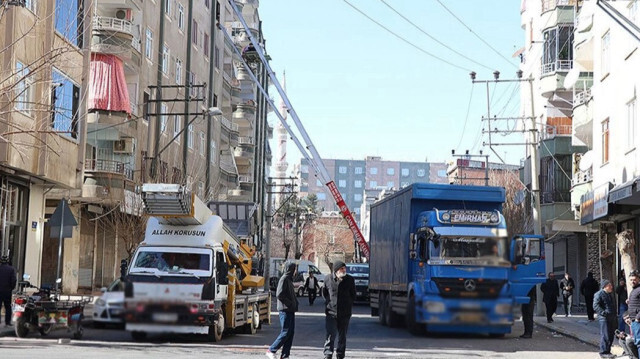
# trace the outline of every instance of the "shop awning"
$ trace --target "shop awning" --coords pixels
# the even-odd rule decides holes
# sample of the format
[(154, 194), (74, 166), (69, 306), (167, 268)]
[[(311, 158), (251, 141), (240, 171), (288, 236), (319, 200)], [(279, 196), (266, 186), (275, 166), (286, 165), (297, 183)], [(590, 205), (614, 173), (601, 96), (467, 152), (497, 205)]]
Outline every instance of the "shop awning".
[(117, 56), (113, 55), (96, 53), (91, 54), (90, 75), (90, 81), (88, 101), (88, 110), (94, 109), (101, 110), (131, 113), (128, 90), (124, 71), (123, 62)]
[(616, 186), (609, 192), (609, 203), (614, 203), (624, 205), (640, 205), (640, 191), (639, 193), (640, 185), (640, 177), (639, 177)]

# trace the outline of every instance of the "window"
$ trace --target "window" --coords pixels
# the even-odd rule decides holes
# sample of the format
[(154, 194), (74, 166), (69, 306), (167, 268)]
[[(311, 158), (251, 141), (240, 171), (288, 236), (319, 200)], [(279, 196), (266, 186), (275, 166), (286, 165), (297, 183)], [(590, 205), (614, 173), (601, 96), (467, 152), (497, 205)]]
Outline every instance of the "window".
[(423, 177), (425, 176), (425, 172), (427, 172), (423, 169), (418, 169), (417, 172), (417, 176), (419, 177)]
[(194, 128), (193, 124), (192, 124), (188, 126), (188, 146), (190, 149), (194, 149), (194, 137), (195, 133), (194, 132)]
[(55, 28), (57, 32), (74, 45), (81, 47), (82, 22), (78, 20), (83, 18), (80, 13), (80, 6), (81, 0), (56, 0), (55, 5)]
[(169, 65), (170, 59), (170, 51), (167, 44), (163, 44), (162, 57), (162, 72), (166, 75), (168, 72)]
[(210, 0), (205, 0), (205, 5), (208, 10), (210, 7)]
[(216, 162), (216, 154), (217, 156), (216, 149), (216, 143), (215, 141), (211, 141), (210, 146), (210, 162), (213, 164), (217, 163)]
[(33, 79), (30, 76), (30, 72), (28, 68), (24, 64), (20, 62), (16, 62), (16, 81), (17, 81), (15, 89), (16, 90), (15, 101), (15, 108), (20, 111), (27, 113), (29, 113), (31, 108), (32, 98), (31, 94), (33, 89), (31, 87)]
[(387, 188), (391, 189), (394, 188), (395, 188), (395, 184), (394, 181), (391, 181), (387, 182)]
[(203, 46), (204, 50), (204, 54), (205, 58), (209, 58), (209, 50), (210, 46), (209, 41), (209, 37), (208, 33), (205, 32), (204, 35), (204, 42)]
[(362, 188), (362, 181), (360, 180), (355, 180), (354, 183), (354, 187), (357, 188)]
[(362, 200), (362, 194), (358, 193), (356, 194), (354, 194), (354, 201), (359, 202), (363, 201)]
[(146, 30), (146, 38), (145, 55), (148, 59), (152, 60), (153, 52), (153, 32), (148, 27)]
[(376, 188), (377, 186), (377, 181), (370, 181), (370, 188)]
[(164, 133), (167, 125), (167, 116), (168, 108), (166, 104), (162, 102), (161, 107), (161, 114), (158, 115), (160, 115), (161, 123), (161, 133)]
[(301, 168), (301, 173), (309, 173), (309, 169), (308, 165), (302, 165)]
[(184, 30), (184, 6), (180, 3), (178, 3), (178, 27), (180, 30)]
[(199, 132), (200, 141), (199, 150), (201, 155), (205, 155), (206, 141), (205, 133), (202, 131)]
[(635, 146), (634, 140), (636, 116), (636, 97), (627, 103), (627, 112), (626, 141), (627, 149), (633, 149)]
[(196, 20), (194, 19), (192, 23), (192, 43), (197, 46), (198, 42), (198, 24)]
[(610, 62), (609, 57), (610, 39), (610, 31), (607, 31), (603, 36), (601, 40), (601, 71), (603, 76), (606, 76), (609, 72)]
[(401, 175), (404, 177), (408, 177), (410, 173), (410, 170), (408, 168), (405, 168), (401, 169)]
[(347, 167), (345, 166), (339, 166), (339, 173), (342, 174), (346, 174), (347, 172)]
[(25, 0), (24, 3), (24, 7), (26, 8), (35, 14), (36, 12), (36, 6), (37, 0)]
[(346, 180), (339, 180), (338, 182), (338, 186), (341, 188), (345, 188), (346, 186)]
[(636, 0), (632, 0), (629, 5), (628, 8), (628, 19), (635, 23), (636, 21), (637, 14), (638, 10), (638, 1)]
[(165, 14), (170, 15), (171, 13), (171, 4), (173, 0), (163, 0), (164, 2), (165, 10)]
[(361, 167), (355, 167), (354, 169), (354, 173), (357, 174), (362, 174), (363, 172), (363, 168)]
[(378, 171), (377, 167), (374, 167), (370, 168), (370, 174), (374, 174), (374, 175), (378, 173)]
[(544, 42), (543, 46), (542, 63), (542, 75), (558, 71), (568, 71), (572, 68), (573, 50), (573, 26), (562, 25), (548, 30), (543, 33)]
[(60, 72), (54, 69), (52, 75), (52, 82), (59, 85), (54, 87), (52, 91), (52, 97), (54, 105), (52, 124), (54, 131), (58, 131), (61, 135), (73, 138), (77, 138), (77, 114), (79, 106), (79, 87), (75, 85), (72, 81)]
[(182, 81), (182, 62), (180, 59), (176, 59), (175, 79), (176, 83), (176, 84), (180, 84)]
[(216, 45), (214, 48), (214, 63), (215, 67), (219, 69), (221, 68), (220, 63), (220, 51), (218, 47)]
[(318, 179), (316, 179), (316, 186), (321, 186), (323, 185), (321, 181)]
[(389, 175), (394, 175), (395, 173), (395, 169), (393, 168), (387, 168), (386, 172), (388, 176)]
[(356, 208), (355, 207), (354, 212), (356, 215), (360, 215), (360, 208)]
[(438, 174), (437, 172), (438, 177), (444, 178), (449, 176), (447, 176), (447, 171), (445, 170), (438, 170)]
[(174, 115), (174, 137), (176, 137), (175, 141), (178, 142), (180, 142), (180, 137), (177, 135), (180, 133), (181, 129), (181, 125), (182, 119), (180, 115)]
[(326, 200), (326, 194), (322, 192), (316, 194), (319, 201)]
[(602, 163), (608, 163), (609, 159), (609, 119), (606, 119), (606, 120), (602, 122)]

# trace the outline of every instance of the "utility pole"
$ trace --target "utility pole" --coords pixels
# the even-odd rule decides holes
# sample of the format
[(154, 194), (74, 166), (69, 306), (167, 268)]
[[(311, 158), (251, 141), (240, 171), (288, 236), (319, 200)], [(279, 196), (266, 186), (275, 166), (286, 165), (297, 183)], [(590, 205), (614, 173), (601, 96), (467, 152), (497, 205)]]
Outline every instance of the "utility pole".
[(267, 180), (267, 211), (266, 215), (267, 219), (267, 224), (265, 238), (265, 242), (264, 271), (263, 275), (266, 279), (264, 285), (265, 292), (270, 290), (270, 260), (271, 256), (270, 243), (271, 234), (272, 214), (272, 186), (273, 184), (270, 176)]
[[(538, 172), (538, 146), (536, 120), (534, 102), (533, 77), (522, 79), (523, 71), (521, 70), (516, 71), (517, 79), (511, 79), (501, 80), (499, 71), (493, 71), (494, 80), (476, 80), (476, 73), (471, 71), (470, 76), (473, 83), (485, 83), (487, 91), (487, 112), (488, 130), (484, 131), (488, 133), (489, 139), (489, 147), (504, 164), (504, 161), (492, 147), (496, 145), (525, 145), (529, 147), (531, 178), (532, 214), (533, 226), (534, 234), (539, 235), (543, 232), (541, 231), (540, 210), (540, 194)], [(489, 83), (507, 83), (514, 82), (520, 83), (525, 82), (529, 82), (530, 87), (531, 105), (531, 116), (517, 117), (509, 117), (499, 118), (494, 116), (493, 121), (508, 120), (530, 120), (528, 126), (526, 122), (524, 130), (503, 130), (491, 129), (491, 119), (489, 89)], [(513, 133), (516, 132), (526, 132), (529, 134), (528, 139), (525, 143), (493, 143), (491, 140), (491, 133)]]

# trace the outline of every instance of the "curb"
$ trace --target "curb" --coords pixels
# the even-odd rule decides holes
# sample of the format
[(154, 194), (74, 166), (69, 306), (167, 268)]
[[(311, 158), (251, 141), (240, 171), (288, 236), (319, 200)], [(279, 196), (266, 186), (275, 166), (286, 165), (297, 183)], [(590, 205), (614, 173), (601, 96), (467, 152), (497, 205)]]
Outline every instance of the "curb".
[(551, 325), (551, 323), (540, 322), (534, 321), (536, 325), (544, 328), (552, 332), (556, 332), (584, 343), (599, 348), (599, 341), (592, 341), (580, 336), (580, 335), (568, 330)]

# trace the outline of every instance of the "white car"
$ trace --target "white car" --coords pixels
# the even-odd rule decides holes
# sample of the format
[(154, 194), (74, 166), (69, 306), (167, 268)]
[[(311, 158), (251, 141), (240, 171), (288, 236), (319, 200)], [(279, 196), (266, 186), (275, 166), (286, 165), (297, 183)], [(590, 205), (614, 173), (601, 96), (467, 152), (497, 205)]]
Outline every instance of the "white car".
[(124, 324), (124, 286), (118, 277), (108, 288), (101, 288), (102, 294), (94, 303), (93, 314), (94, 326), (98, 328), (103, 327), (107, 324)]

